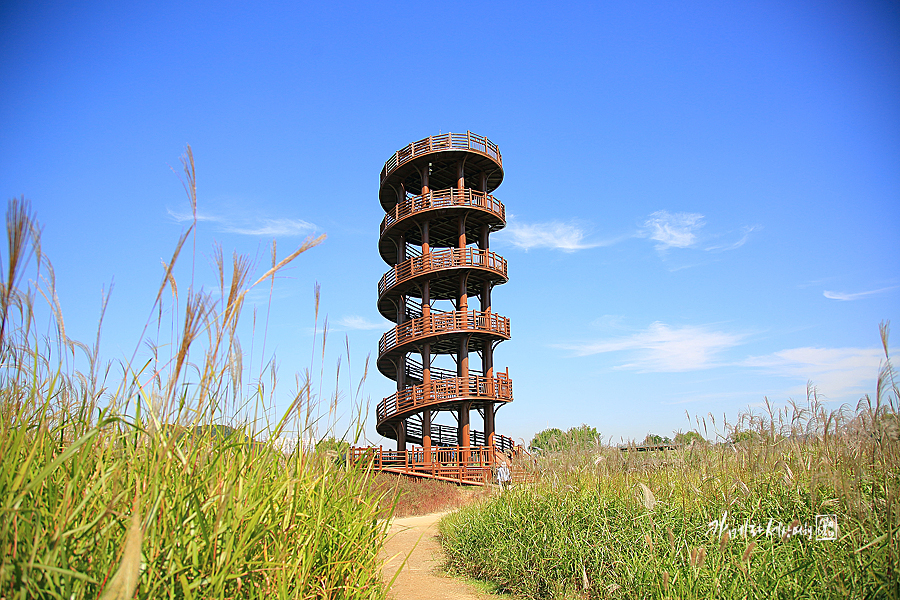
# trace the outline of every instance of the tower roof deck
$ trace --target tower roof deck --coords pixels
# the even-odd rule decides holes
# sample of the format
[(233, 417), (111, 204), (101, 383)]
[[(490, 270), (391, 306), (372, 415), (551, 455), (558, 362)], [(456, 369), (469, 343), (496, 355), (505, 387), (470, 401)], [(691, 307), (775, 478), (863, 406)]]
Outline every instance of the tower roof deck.
[(463, 174), (469, 188), (479, 188), (481, 174), (485, 174), (485, 192), (491, 192), (501, 184), (503, 179), (502, 157), (497, 146), (484, 137), (468, 132), (462, 134), (447, 133), (422, 139), (399, 150), (385, 163), (380, 176), (379, 198), (384, 211), (388, 211), (399, 201), (401, 187), (411, 193), (419, 193), (422, 189), (422, 172), (428, 171), (428, 189), (443, 189), (457, 186), (459, 173), (458, 168), (459, 162), (464, 159)]

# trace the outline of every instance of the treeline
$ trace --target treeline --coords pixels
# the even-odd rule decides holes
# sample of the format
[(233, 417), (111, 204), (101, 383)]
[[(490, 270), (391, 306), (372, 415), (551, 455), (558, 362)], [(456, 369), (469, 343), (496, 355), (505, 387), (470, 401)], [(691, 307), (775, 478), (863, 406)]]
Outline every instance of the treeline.
[[(585, 424), (563, 431), (558, 428), (549, 428), (541, 431), (534, 435), (529, 445), (530, 452), (563, 452), (573, 450), (587, 449), (601, 446), (603, 442), (601, 433), (596, 428)], [(672, 438), (649, 433), (640, 444), (645, 445), (662, 445), (667, 444), (688, 445), (695, 443), (706, 443), (705, 438), (696, 431), (675, 431)]]

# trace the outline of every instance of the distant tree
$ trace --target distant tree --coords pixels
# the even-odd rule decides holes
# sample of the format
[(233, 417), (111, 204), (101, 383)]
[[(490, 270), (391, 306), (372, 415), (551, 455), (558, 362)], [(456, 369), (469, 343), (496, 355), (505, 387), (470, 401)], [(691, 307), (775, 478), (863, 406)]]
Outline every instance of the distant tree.
[(649, 433), (648, 433), (643, 442), (644, 445), (654, 445), (671, 444), (671, 438)]
[(566, 435), (570, 448), (581, 448), (590, 446), (599, 442), (601, 438), (601, 433), (594, 427), (583, 424), (580, 426), (569, 429)]
[(676, 444), (689, 445), (692, 443), (704, 443), (707, 441), (698, 432), (694, 431), (683, 432), (679, 431), (675, 432), (674, 441)]
[(559, 449), (565, 435), (559, 428), (549, 428), (535, 434), (529, 445), (530, 450), (553, 451)]
[(758, 434), (750, 430), (736, 430), (731, 432), (728, 437), (728, 441), (732, 443), (739, 443), (748, 442), (752, 441), (758, 437)]
[(574, 427), (565, 432), (557, 428), (550, 428), (535, 434), (529, 445), (530, 449), (539, 449), (545, 451), (566, 451), (578, 448), (583, 448), (599, 442), (601, 434), (597, 429), (585, 424)]
[(321, 440), (316, 443), (315, 449), (317, 453), (326, 453), (331, 452), (337, 455), (343, 455), (349, 450), (350, 444), (343, 440), (332, 437), (328, 437)]

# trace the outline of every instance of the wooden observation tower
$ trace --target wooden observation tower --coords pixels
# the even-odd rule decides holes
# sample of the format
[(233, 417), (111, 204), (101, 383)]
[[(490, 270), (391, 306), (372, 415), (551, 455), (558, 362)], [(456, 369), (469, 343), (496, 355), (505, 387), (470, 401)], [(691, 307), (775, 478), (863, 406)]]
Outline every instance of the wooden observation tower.
[[(376, 468), (421, 476), (443, 478), (469, 483), (484, 482), (496, 460), (496, 453), (515, 450), (513, 440), (495, 433), (495, 418), (498, 408), (512, 401), (512, 384), (507, 371), (495, 368), (494, 351), (499, 343), (510, 338), (510, 320), (492, 309), (492, 289), (508, 280), (506, 260), (490, 250), (490, 234), (505, 226), (505, 206), (490, 194), (501, 184), (504, 176), (500, 151), (489, 139), (468, 132), (461, 134), (442, 134), (417, 141), (392, 154), (380, 173), (379, 199), (386, 214), (380, 226), (379, 253), (390, 268), (378, 283), (378, 311), (396, 325), (384, 334), (379, 343), (377, 366), (381, 373), (396, 382), (397, 392), (379, 402), (376, 412), (378, 434), (397, 441), (396, 451), (377, 449)], [(440, 416), (454, 424), (438, 424)]]

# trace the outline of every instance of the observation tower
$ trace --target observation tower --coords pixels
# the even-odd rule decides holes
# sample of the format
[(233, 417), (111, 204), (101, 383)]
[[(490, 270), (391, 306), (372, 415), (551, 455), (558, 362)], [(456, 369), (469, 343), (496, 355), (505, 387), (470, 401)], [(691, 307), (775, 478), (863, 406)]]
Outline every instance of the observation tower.
[(502, 157), (496, 145), (484, 137), (469, 132), (441, 134), (414, 142), (391, 155), (380, 173), (379, 199), (386, 214), (380, 226), (379, 253), (389, 268), (378, 284), (377, 310), (395, 325), (380, 338), (376, 368), (396, 383), (397, 392), (379, 402), (376, 412), (378, 434), (396, 441), (396, 452), (380, 453), (381, 468), (387, 469), (392, 458), (408, 473), (461, 480), (483, 478), (496, 460), (496, 452), (514, 450), (514, 441), (495, 432), (495, 417), (499, 408), (513, 400), (508, 370), (498, 370), (493, 359), (496, 346), (510, 338), (510, 320), (492, 309), (492, 289), (508, 280), (506, 259), (490, 250), (490, 234), (505, 227), (505, 206), (491, 194), (503, 181)]

